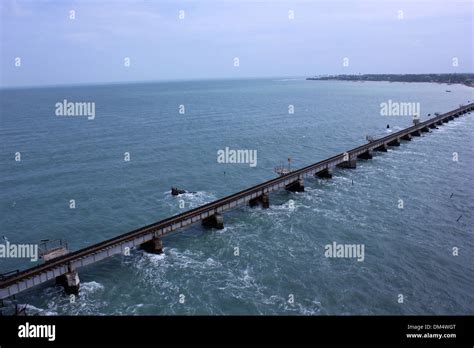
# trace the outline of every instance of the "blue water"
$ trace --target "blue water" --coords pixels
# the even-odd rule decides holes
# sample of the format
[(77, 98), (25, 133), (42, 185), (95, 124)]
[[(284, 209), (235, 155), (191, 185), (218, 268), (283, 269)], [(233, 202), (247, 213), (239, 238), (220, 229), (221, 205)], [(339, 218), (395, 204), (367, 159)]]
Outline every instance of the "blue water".
[[(411, 125), (411, 118), (380, 116), (380, 103), (389, 101), (420, 102), (422, 120), (429, 113), (449, 111), (473, 99), (473, 89), (459, 85), (448, 86), (452, 93), (445, 93), (447, 85), (373, 82), (363, 83), (274, 79), (171, 82), (121, 85), (61, 87), (1, 90), (1, 172), (0, 193), (1, 233), (14, 243), (32, 243), (44, 239), (65, 238), (73, 251), (211, 201), (274, 177), (273, 168), (291, 157), (293, 167), (301, 167), (363, 144), (367, 134), (381, 136), (387, 134), (386, 124), (394, 131)], [(279, 192), (270, 196), (271, 209), (241, 207), (224, 215), (225, 230), (217, 231), (195, 226), (164, 239), (164, 255), (153, 255), (135, 249), (130, 256), (118, 256), (79, 270), (82, 288), (76, 303), (70, 303), (60, 288), (48, 283), (17, 296), (18, 302), (29, 304), (30, 313), (51, 314), (377, 314), (474, 314), (474, 261), (473, 143), (474, 117), (470, 115), (452, 121), (429, 134), (375, 156), (372, 161), (358, 162), (357, 170), (337, 170), (332, 180), (306, 179), (304, 193)], [(64, 100), (96, 102), (96, 118), (55, 116), (55, 104)], [(365, 260), (325, 258), (324, 245), (334, 243), (365, 244)], [(258, 165), (216, 163), (218, 149), (257, 149)], [(32, 266), (30, 260), (0, 259), (0, 272)], [(169, 194), (171, 185), (198, 192), (184, 195), (185, 209), (179, 208), (179, 200)], [(76, 200), (76, 209), (69, 209), (69, 199)], [(452, 247), (459, 247), (459, 256), (452, 256)], [(453, 151), (459, 153), (459, 162), (452, 161)], [(295, 114), (287, 114), (289, 104), (294, 105)], [(15, 162), (15, 152), (21, 152), (22, 161)], [(178, 113), (180, 104), (185, 105), (185, 115)], [(124, 161), (124, 152), (130, 152), (131, 161)], [(404, 200), (404, 209), (397, 208), (399, 198)], [(234, 247), (239, 247), (240, 255), (234, 256)], [(404, 295), (404, 303), (398, 303), (399, 294)], [(294, 303), (288, 303), (289, 295), (294, 295)]]

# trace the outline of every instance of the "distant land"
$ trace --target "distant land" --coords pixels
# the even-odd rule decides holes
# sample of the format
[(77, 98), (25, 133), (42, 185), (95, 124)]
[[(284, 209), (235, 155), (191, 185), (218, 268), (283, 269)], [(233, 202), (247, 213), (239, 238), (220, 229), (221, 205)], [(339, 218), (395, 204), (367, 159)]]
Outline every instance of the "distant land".
[(306, 80), (330, 80), (353, 81), (378, 81), (401, 82), (426, 82), (435, 83), (458, 84), (462, 84), (470, 87), (474, 87), (474, 73), (444, 73), (442, 74), (370, 74), (348, 75), (324, 75), (306, 78)]

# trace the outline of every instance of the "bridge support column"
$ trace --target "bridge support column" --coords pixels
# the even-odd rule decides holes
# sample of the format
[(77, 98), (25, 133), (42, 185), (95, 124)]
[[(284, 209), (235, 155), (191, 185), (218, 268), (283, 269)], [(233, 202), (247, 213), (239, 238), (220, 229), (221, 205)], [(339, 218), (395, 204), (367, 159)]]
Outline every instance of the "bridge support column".
[(347, 161), (345, 161), (338, 164), (337, 166), (341, 168), (354, 169), (356, 168), (356, 159), (350, 159)]
[(158, 237), (156, 237), (151, 240), (140, 245), (141, 249), (142, 249), (149, 253), (157, 254), (161, 254), (163, 251), (163, 245), (161, 239)]
[(410, 134), (413, 136), (417, 136), (417, 137), (421, 136), (421, 132), (418, 130), (415, 131)]
[(435, 123), (434, 123), (430, 125), (429, 128), (434, 129), (439, 129), (437, 128)]
[(269, 200), (269, 196), (267, 192), (266, 194), (262, 195), (261, 204), (262, 204), (262, 208), (266, 209), (269, 208), (270, 205)]
[(443, 123), (447, 123), (450, 121), (448, 120), (450, 119), (446, 118), (442, 120)]
[(435, 123), (438, 125), (443, 125), (443, 121), (439, 121)]
[(389, 147), (385, 144), (382, 145), (374, 149), (374, 151), (385, 152), (387, 152), (388, 148)]
[(75, 295), (79, 295), (80, 281), (77, 271), (73, 270), (70, 270), (69, 272), (57, 277), (56, 278), (56, 284), (63, 286), (66, 293), (66, 294), (71, 295), (71, 294)]
[(450, 120), (454, 120), (454, 117), (453, 116), (449, 116), (448, 119)]
[(262, 195), (250, 200), (249, 203), (250, 206), (253, 207), (259, 204), (264, 208), (264, 209), (269, 208), (269, 197), (268, 193), (266, 193)]
[(206, 227), (219, 229), (223, 229), (224, 227), (223, 220), (223, 216), (219, 213), (215, 213), (214, 215), (210, 216), (202, 221), (202, 225)]
[(333, 174), (333, 170), (332, 168), (328, 168), (316, 173), (315, 176), (321, 178), (328, 179), (332, 178)]
[(402, 137), (400, 138), (403, 140), (411, 141), (412, 137), (410, 134), (407, 134)]
[(357, 156), (360, 159), (364, 159), (366, 160), (371, 159), (373, 158), (372, 151), (370, 150), (367, 151)]
[(398, 138), (388, 143), (387, 145), (392, 146), (400, 146), (400, 139)]
[(304, 180), (303, 178), (299, 178), (298, 180), (286, 186), (285, 189), (292, 192), (304, 192)]
[(429, 127), (425, 127), (421, 129), (421, 132), (429, 132)]

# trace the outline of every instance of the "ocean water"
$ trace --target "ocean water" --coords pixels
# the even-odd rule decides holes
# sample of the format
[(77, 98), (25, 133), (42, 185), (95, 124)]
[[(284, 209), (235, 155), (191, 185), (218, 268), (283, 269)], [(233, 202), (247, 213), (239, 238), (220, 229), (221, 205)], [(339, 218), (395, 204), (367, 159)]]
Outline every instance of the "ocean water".
[[(117, 256), (79, 270), (82, 291), (74, 304), (53, 281), (16, 296), (19, 303), (28, 304), (29, 314), (54, 315), (283, 314), (293, 315), (404, 314), (474, 314), (474, 263), (473, 114), (456, 119), (426, 135), (374, 156), (371, 161), (358, 161), (356, 170), (337, 170), (332, 180), (305, 179), (305, 193), (278, 192), (270, 195), (270, 209), (242, 207), (224, 214), (225, 229), (220, 231), (194, 226), (164, 239), (164, 255), (152, 255), (136, 249), (128, 256)], [(274, 177), (273, 169), (291, 157), (293, 167), (302, 167), (365, 143), (365, 135), (381, 136), (411, 125), (410, 117), (380, 116), (380, 103), (389, 101), (420, 102), (422, 120), (429, 113), (449, 111), (474, 98), (473, 89), (458, 85), (370, 82), (362, 83), (273, 79), (163, 82), (142, 84), (79, 86), (0, 90), (1, 133), (1, 163), (0, 194), (1, 234), (13, 243), (36, 243), (43, 239), (65, 239), (72, 251), (184, 211)], [(96, 118), (55, 116), (55, 104), (64, 100), (95, 103)], [(217, 163), (217, 151), (224, 148), (257, 150), (257, 166)], [(364, 244), (365, 261), (325, 257), (325, 245), (333, 243)], [(30, 260), (0, 259), (0, 272), (32, 266)], [(171, 185), (197, 192), (182, 196), (185, 208), (169, 192)], [(288, 105), (294, 105), (295, 114), (288, 114)], [(75, 199), (76, 209), (70, 209), (69, 200)], [(185, 105), (185, 114), (179, 114), (179, 105)], [(21, 152), (21, 161), (15, 161), (15, 152)], [(124, 152), (130, 153), (130, 161), (124, 161)], [(459, 248), (459, 256), (453, 256), (453, 247)], [(453, 152), (457, 152), (459, 160), (453, 162)], [(405, 208), (397, 208), (401, 198)]]

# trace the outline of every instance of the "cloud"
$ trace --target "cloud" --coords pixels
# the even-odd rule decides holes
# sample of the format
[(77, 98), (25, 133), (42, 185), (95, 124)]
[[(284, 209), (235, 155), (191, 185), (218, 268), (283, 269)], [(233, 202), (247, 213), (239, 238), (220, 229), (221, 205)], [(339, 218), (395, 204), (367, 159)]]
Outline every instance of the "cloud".
[[(248, 1), (242, 0), (220, 1), (161, 1), (117, 0), (99, 1), (1, 0), (2, 32), (1, 73), (5, 84), (32, 84), (42, 81), (61, 83), (66, 75), (69, 80), (97, 79), (91, 82), (116, 80), (125, 78), (132, 80), (163, 78), (176, 78), (274, 75), (277, 70), (283, 76), (339, 72), (341, 57), (351, 57), (351, 65), (347, 72), (377, 72), (415, 70), (421, 66), (432, 71), (451, 71), (446, 55), (460, 57), (465, 72), (473, 69), (472, 48), (466, 47), (466, 42), (472, 43), (472, 22), (473, 10), (471, 1), (430, 0), (406, 1), (384, 0)], [(55, 72), (45, 69), (29, 70), (27, 74), (21, 74), (11, 66), (11, 58), (20, 55), (33, 66), (55, 66)], [(238, 71), (232, 69), (231, 61), (234, 56), (242, 57), (242, 66)], [(125, 56), (132, 57), (133, 66), (125, 72), (121, 63)], [(73, 22), (69, 18), (69, 9), (76, 10), (76, 18)], [(295, 20), (288, 20), (288, 10), (294, 10)], [(185, 20), (178, 19), (179, 10), (185, 10)], [(398, 10), (403, 10), (404, 20), (397, 20)], [(442, 49), (443, 55), (435, 54)], [(312, 70), (317, 66), (319, 71)]]

